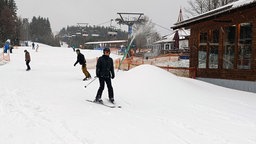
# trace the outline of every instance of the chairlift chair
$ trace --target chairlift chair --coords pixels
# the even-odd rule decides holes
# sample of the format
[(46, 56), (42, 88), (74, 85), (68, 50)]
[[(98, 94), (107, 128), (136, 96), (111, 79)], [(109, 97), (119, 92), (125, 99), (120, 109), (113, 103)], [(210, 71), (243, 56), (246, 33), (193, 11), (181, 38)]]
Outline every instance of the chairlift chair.
[(110, 36), (114, 36), (114, 38), (117, 34), (117, 31), (111, 31), (113, 30), (109, 31), (108, 32), (109, 37)]

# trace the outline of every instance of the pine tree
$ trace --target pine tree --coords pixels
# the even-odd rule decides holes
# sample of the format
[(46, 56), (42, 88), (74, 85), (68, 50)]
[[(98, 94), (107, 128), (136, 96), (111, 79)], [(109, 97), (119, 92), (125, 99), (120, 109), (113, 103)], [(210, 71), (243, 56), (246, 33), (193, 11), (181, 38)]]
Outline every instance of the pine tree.
[(2, 43), (7, 39), (11, 39), (13, 42), (18, 36), (17, 19), (16, 13), (17, 9), (16, 4), (14, 1), (15, 0), (0, 0), (0, 39)]
[(44, 18), (39, 16), (38, 18), (34, 17), (33, 17), (31, 22), (30, 25), (30, 32), (31, 40), (33, 41), (42, 43), (47, 44), (53, 46), (60, 46), (59, 41), (55, 39), (53, 34), (51, 28), (50, 22), (48, 18)]

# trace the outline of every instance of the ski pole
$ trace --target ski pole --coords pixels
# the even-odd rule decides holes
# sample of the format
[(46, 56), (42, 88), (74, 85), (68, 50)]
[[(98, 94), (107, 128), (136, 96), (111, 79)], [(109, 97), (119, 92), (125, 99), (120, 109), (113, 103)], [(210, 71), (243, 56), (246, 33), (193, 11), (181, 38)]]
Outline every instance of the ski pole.
[(85, 87), (84, 85), (85, 89), (87, 87), (93, 82), (97, 79), (97, 77), (93, 77), (95, 78), (89, 82)]

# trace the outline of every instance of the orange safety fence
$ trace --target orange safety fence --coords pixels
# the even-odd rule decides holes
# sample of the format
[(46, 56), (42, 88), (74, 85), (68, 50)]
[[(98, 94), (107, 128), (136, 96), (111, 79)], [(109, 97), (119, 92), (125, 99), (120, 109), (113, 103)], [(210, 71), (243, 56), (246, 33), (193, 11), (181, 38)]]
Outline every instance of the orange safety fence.
[(97, 62), (98, 58), (94, 58), (90, 59), (86, 59), (86, 65), (87, 69), (95, 69), (96, 67)]
[[(128, 58), (123, 61), (120, 68), (122, 70), (129, 70), (137, 66), (144, 64), (148, 64), (156, 66), (166, 70), (178, 76), (194, 78), (196, 77), (196, 69), (194, 68), (186, 67), (182, 67), (164, 66), (159, 66), (158, 63), (169, 61), (167, 62), (174, 62), (179, 60), (179, 58), (175, 56), (176, 57), (169, 57), (148, 59), (147, 60), (143, 59), (132, 58)], [(121, 61), (120, 60), (116, 60), (116, 64), (114, 65), (119, 65)], [(116, 68), (118, 68), (117, 66)]]
[(2, 52), (0, 55), (0, 61), (10, 61), (10, 56), (9, 52), (7, 53)]
[[(144, 64), (148, 64), (156, 66), (166, 70), (178, 76), (194, 78), (196, 77), (196, 69), (194, 68), (186, 67), (182, 67), (164, 66), (159, 66), (158, 63), (169, 62), (174, 62), (179, 60), (179, 56), (175, 55), (171, 55), (173, 56), (159, 57), (158, 57), (150, 59), (146, 59), (134, 57), (127, 58), (123, 60), (121, 66), (120, 63), (121, 63), (121, 58), (114, 60), (114, 65), (115, 69), (118, 69), (120, 64), (120, 67), (120, 69), (123, 70), (129, 70), (137, 66)], [(96, 67), (97, 59), (99, 58), (95, 58), (91, 59), (86, 59), (87, 63), (87, 69), (95, 69)]]

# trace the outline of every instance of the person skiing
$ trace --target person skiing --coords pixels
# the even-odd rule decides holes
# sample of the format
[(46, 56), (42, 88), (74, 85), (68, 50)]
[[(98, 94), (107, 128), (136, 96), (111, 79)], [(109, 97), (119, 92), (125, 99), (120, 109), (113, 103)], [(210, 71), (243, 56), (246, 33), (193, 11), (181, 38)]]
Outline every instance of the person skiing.
[(5, 42), (4, 47), (4, 53), (7, 53), (10, 47), (10, 40), (9, 39)]
[(82, 64), (82, 72), (84, 73), (85, 77), (83, 80), (83, 81), (87, 80), (91, 78), (91, 76), (86, 67), (86, 61), (84, 56), (80, 51), (79, 49), (76, 50), (77, 56), (77, 60), (74, 64), (75, 67), (78, 62), (81, 66)]
[(111, 83), (111, 79), (114, 79), (115, 76), (113, 60), (110, 56), (109, 58), (110, 53), (110, 49), (108, 48), (104, 48), (103, 53), (103, 55), (98, 59), (96, 67), (96, 77), (100, 78), (99, 79), (99, 83), (100, 85), (95, 98), (94, 102), (102, 103), (103, 102), (101, 98), (103, 90), (104, 90), (105, 83), (107, 84), (108, 92), (109, 101), (112, 103), (114, 103), (114, 95), (113, 88)]
[(33, 51), (35, 48), (35, 43), (33, 41), (32, 46)]
[(25, 59), (27, 68), (26, 71), (32, 70), (31, 69), (29, 64), (31, 60), (29, 52), (26, 50), (24, 50), (25, 54)]
[(39, 46), (39, 44), (37, 44), (36, 48), (36, 52), (38, 52)]

